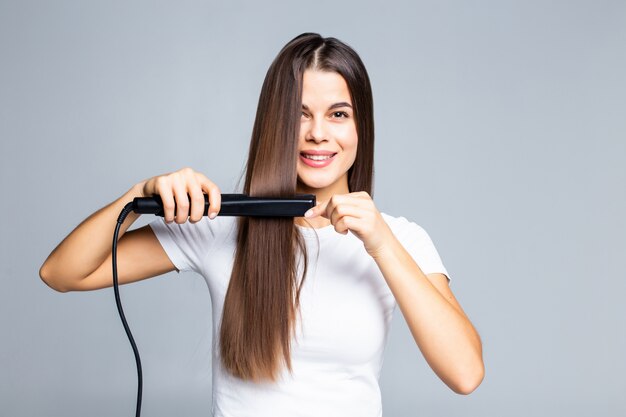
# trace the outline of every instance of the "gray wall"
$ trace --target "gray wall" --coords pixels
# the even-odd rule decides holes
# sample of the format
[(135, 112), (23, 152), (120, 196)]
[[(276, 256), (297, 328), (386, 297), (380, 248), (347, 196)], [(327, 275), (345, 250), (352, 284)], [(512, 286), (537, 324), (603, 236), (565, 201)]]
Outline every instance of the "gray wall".
[[(112, 289), (83, 293), (57, 294), (40, 281), (37, 270), (48, 254), (78, 223), (143, 179), (189, 165), (204, 172), (226, 192), (233, 192), (244, 164), (259, 91), (266, 69), (282, 45), (301, 32), (314, 31), (346, 41), (360, 53), (370, 73), (374, 89), (377, 134), (375, 200), (379, 210), (416, 221), (429, 232), (453, 278), (452, 288), (482, 336), (487, 373), (484, 382), (471, 396), (458, 396), (448, 389), (427, 366), (397, 310), (381, 379), (385, 416), (626, 416), (625, 274), (623, 267), (626, 250), (626, 1), (442, 1), (385, 2), (338, 1), (249, 3), (186, 1), (0, 1), (0, 115), (2, 214), (0, 317), (0, 414), (4, 416), (120, 416), (134, 413), (136, 379), (133, 355), (116, 312)], [(123, 303), (144, 361), (144, 416), (210, 415), (210, 298), (201, 277), (190, 273), (167, 275), (122, 288)]]

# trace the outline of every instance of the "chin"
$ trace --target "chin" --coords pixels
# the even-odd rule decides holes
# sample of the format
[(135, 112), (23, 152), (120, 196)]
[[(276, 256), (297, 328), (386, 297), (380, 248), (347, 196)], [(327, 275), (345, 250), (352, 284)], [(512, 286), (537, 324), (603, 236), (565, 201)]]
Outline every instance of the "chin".
[(317, 190), (325, 189), (336, 186), (341, 182), (344, 176), (346, 177), (346, 184), (347, 182), (347, 171), (342, 173), (338, 172), (318, 172), (307, 170), (300, 171), (305, 174), (297, 173), (297, 181), (299, 186)]
[(312, 181), (299, 181), (299, 184), (303, 187), (310, 189), (322, 189), (326, 188), (332, 184), (328, 182)]
[(330, 179), (318, 176), (314, 178), (306, 178), (298, 177), (298, 184), (303, 187), (311, 189), (325, 189), (331, 187), (338, 182), (338, 178), (334, 178)]

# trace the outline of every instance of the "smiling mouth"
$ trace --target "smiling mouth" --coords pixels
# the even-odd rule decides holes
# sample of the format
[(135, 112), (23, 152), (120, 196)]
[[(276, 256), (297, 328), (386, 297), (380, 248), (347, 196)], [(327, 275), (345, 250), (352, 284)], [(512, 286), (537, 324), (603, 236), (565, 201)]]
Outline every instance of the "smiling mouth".
[(307, 159), (315, 161), (324, 161), (330, 159), (336, 155), (336, 153), (329, 155), (313, 155), (302, 153), (300, 155)]

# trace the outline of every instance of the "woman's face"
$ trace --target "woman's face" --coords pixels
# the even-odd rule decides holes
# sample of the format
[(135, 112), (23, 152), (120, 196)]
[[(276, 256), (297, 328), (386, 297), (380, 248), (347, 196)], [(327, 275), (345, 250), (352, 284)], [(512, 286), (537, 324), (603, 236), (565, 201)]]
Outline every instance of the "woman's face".
[[(350, 94), (344, 78), (336, 72), (306, 70), (303, 75), (302, 111), (299, 139), (299, 154), (297, 166), (298, 180), (298, 193), (316, 193), (319, 200), (329, 198), (334, 194), (349, 193), (348, 187), (347, 172), (356, 159), (358, 136)], [(314, 161), (310, 158), (323, 159)]]

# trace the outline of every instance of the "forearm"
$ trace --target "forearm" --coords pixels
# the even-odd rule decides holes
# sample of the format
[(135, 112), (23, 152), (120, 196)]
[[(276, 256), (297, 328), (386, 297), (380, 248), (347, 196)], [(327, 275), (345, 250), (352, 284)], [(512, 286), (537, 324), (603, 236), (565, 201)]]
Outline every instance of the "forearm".
[(469, 320), (462, 311), (446, 299), (424, 274), (414, 260), (397, 239), (393, 238), (374, 258), (389, 286), (420, 350), (433, 370), (450, 388), (459, 393), (469, 393), (479, 384), (483, 376), (482, 348), (479, 336)]
[[(67, 284), (80, 280), (88, 275), (101, 265), (111, 252), (112, 241), (116, 222), (123, 207), (135, 197), (142, 196), (143, 182), (135, 185), (122, 196), (110, 204), (94, 213), (77, 226), (50, 254), (40, 269), (40, 276), (48, 285), (57, 290), (63, 291)], [(140, 215), (131, 212), (127, 217), (120, 228), (119, 236), (120, 238)]]

